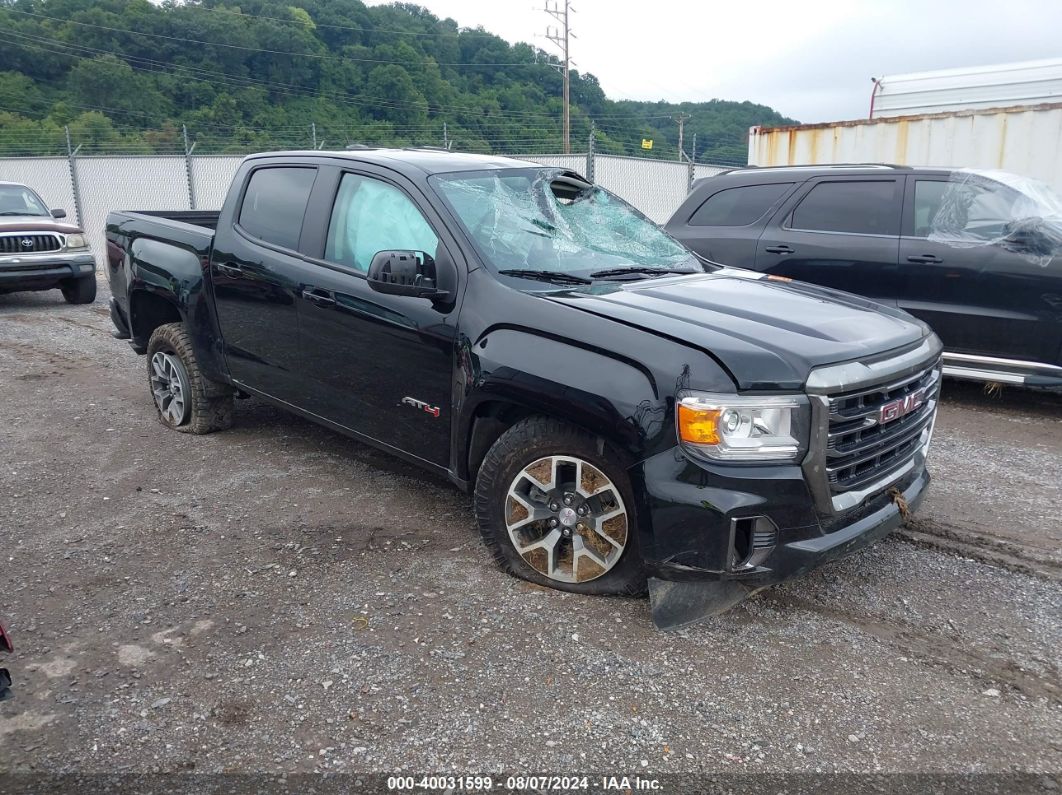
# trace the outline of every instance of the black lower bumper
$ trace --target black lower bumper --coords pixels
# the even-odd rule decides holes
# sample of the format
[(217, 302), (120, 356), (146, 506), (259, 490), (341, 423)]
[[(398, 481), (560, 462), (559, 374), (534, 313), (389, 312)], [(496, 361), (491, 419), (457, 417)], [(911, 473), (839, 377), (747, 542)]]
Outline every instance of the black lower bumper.
[[(798, 467), (748, 468), (736, 472), (712, 471), (684, 459), (680, 453), (644, 462), (641, 474), (649, 519), (640, 537), (649, 581), (654, 623), (661, 628), (677, 628), (728, 609), (759, 590), (805, 572), (877, 541), (903, 523), (902, 511), (890, 493), (893, 486), (900, 491), (908, 509), (915, 510), (925, 497), (931, 477), (922, 463), (858, 507), (827, 519), (817, 514), (811, 494)], [(745, 548), (736, 536), (745, 520), (760, 519), (766, 531)]]
[(0, 292), (52, 289), (77, 278), (94, 277), (96, 266), (92, 254), (79, 254), (70, 256), (59, 256), (36, 259), (31, 261), (24, 257), (20, 262), (10, 261), (0, 261)]

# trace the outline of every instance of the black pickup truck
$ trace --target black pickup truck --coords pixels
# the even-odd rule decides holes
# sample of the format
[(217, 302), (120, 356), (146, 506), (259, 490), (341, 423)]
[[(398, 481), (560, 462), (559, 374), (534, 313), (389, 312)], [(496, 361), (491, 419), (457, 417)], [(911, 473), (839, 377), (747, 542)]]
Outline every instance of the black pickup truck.
[(243, 161), (220, 213), (110, 213), (106, 229), (112, 322), (147, 361), (148, 381), (161, 421), (179, 432), (206, 433), (230, 426), (235, 395), (253, 395), (447, 476), (473, 496), (484, 542), (505, 570), (542, 585), (588, 594), (649, 594), (656, 625), (673, 628), (729, 607), (748, 594), (883, 536), (921, 501), (930, 479), (924, 463), (933, 429), (941, 374), (941, 344), (922, 321), (846, 293), (716, 265), (693, 255), (624, 202), (572, 172), (517, 160), (424, 150), (264, 153)]

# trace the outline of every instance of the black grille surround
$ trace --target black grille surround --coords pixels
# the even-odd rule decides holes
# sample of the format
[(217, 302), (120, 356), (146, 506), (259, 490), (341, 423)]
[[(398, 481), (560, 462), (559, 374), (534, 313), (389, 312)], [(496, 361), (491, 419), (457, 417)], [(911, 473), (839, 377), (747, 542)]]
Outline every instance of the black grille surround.
[[(836, 494), (856, 490), (885, 479), (908, 463), (923, 445), (925, 432), (931, 425), (935, 417), (941, 381), (940, 361), (904, 378), (852, 392), (827, 396), (829, 417), (826, 441), (825, 471), (830, 492)], [(905, 412), (899, 415), (889, 419), (894, 412)]]
[(0, 235), (0, 255), (9, 256), (59, 251), (62, 247), (62, 240), (58, 235), (51, 233), (18, 233)]

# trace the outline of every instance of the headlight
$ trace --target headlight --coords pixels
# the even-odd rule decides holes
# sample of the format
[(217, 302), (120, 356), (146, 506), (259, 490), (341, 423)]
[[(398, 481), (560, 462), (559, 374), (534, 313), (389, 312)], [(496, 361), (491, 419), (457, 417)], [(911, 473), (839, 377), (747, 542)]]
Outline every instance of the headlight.
[(679, 439), (684, 449), (693, 454), (714, 460), (742, 462), (763, 462), (796, 461), (806, 452), (810, 426), (808, 401), (803, 395), (770, 396), (744, 396), (702, 393), (680, 394), (676, 412)]
[(79, 249), (88, 248), (88, 243), (84, 234), (71, 234), (66, 236), (66, 248), (71, 249)]

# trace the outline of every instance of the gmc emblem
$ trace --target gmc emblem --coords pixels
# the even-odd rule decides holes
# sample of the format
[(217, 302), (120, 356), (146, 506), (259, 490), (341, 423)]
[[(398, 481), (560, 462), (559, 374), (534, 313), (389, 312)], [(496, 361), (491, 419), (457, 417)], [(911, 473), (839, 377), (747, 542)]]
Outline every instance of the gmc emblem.
[(878, 421), (882, 425), (900, 418), (914, 411), (924, 404), (925, 388), (923, 387), (915, 392), (880, 406)]

